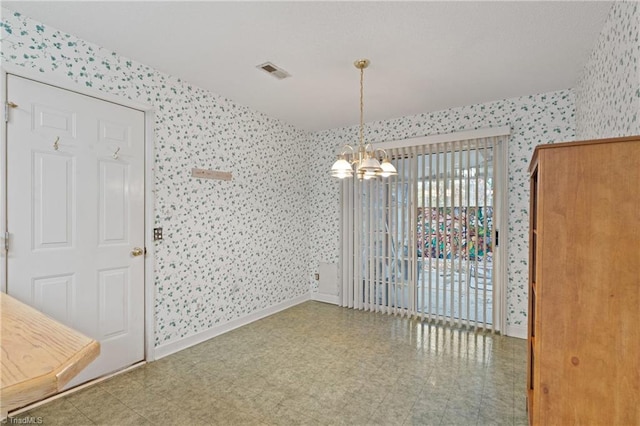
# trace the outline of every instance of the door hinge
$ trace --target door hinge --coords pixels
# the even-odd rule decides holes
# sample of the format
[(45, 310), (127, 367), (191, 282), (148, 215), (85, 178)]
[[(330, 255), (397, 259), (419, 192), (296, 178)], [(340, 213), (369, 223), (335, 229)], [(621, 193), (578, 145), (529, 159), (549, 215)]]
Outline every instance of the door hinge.
[(4, 234), (4, 247), (5, 251), (8, 251), (9, 249), (9, 244), (10, 234), (7, 230)]
[(495, 232), (495, 246), (498, 247), (499, 245), (499, 232), (497, 229)]
[(7, 122), (8, 122), (9, 118), (9, 108), (15, 108), (19, 106), (13, 102), (9, 101), (6, 101), (4, 105), (4, 121)]

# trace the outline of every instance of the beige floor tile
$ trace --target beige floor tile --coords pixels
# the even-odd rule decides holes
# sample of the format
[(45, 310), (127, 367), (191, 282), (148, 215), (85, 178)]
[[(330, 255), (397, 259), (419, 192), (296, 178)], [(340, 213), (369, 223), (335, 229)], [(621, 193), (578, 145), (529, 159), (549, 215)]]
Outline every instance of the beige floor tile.
[(426, 425), (438, 424), (442, 418), (446, 409), (447, 403), (451, 393), (443, 392), (430, 392), (425, 388), (421, 394), (420, 394), (411, 408), (408, 415), (405, 420), (404, 424), (413, 425), (428, 424)]
[[(113, 400), (117, 400), (112, 396), (98, 384), (98, 385), (85, 388), (69, 395), (64, 398), (65, 399), (77, 408), (89, 409), (93, 407), (99, 407), (106, 401)], [(50, 404), (48, 404), (43, 407), (46, 407)]]
[(514, 424), (514, 419), (511, 411), (504, 412), (502, 411), (492, 410), (491, 412), (481, 411), (478, 417), (477, 422), (478, 426), (505, 426)]
[(217, 404), (219, 405), (210, 406), (201, 408), (197, 415), (201, 424), (212, 425), (265, 425), (266, 423), (261, 419), (255, 417), (243, 410), (224, 404)]
[(146, 406), (134, 409), (136, 412), (148, 420), (149, 423), (153, 425), (178, 425), (201, 424), (202, 422), (200, 417), (189, 411), (179, 404), (168, 401), (164, 401), (160, 404), (150, 404)]
[(116, 425), (123, 426), (148, 424), (148, 420), (141, 416), (136, 412), (125, 405), (116, 398), (107, 392), (104, 392), (100, 395), (81, 395), (74, 399), (73, 396), (69, 397), (75, 407), (94, 423), (101, 425)]
[[(17, 417), (23, 419), (23, 423), (13, 423), (16, 424), (33, 424), (56, 425), (63, 425), (76, 424), (80, 425), (89, 424), (93, 424), (93, 422), (65, 398), (61, 398), (52, 402), (29, 411)], [(13, 424), (8, 421), (7, 424)]]
[(526, 371), (526, 343), (517, 339), (430, 324), (402, 317), (350, 310), (315, 302), (307, 302), (113, 378), (109, 380), (25, 413), (31, 416), (41, 416), (44, 424), (95, 424), (142, 425), (146, 424), (295, 425), (459, 425), (508, 424), (525, 425), (527, 421), (524, 395)]
[(144, 388), (140, 390), (126, 390), (115, 395), (119, 401), (137, 413), (145, 417), (150, 414), (161, 411), (169, 404), (169, 400), (148, 389)]
[(265, 412), (262, 419), (263, 422), (268, 425), (279, 426), (317, 426), (321, 424), (316, 420), (302, 413), (280, 404)]
[(379, 406), (374, 409), (371, 413), (370, 418), (375, 420), (375, 424), (404, 424), (415, 403), (415, 399), (388, 398)]

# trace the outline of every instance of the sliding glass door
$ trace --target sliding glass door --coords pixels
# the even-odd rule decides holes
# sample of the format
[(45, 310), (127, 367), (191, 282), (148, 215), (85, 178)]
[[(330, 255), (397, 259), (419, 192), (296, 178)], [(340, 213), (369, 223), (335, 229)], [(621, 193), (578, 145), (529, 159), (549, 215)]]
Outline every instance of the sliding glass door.
[[(351, 226), (343, 239), (343, 247), (351, 248), (349, 262), (353, 267), (350, 275), (343, 276), (343, 299), (345, 306), (425, 317), (440, 321), (490, 329), (494, 327), (496, 305), (494, 252), (497, 233), (496, 227), (495, 194), (496, 144), (502, 140), (495, 137), (392, 149), (388, 150), (399, 176), (390, 179), (347, 183), (344, 188), (349, 191), (345, 199), (350, 201), (344, 212)], [(352, 246), (344, 245), (346, 236)]]
[(419, 273), (415, 288), (417, 295), (417, 311), (438, 318), (444, 318), (458, 322), (492, 324), (493, 318), (493, 277), (494, 209), (493, 147), (485, 144), (467, 146), (452, 144), (447, 151), (420, 153), (417, 157), (418, 180), (417, 184), (418, 202), (415, 211), (416, 216), (417, 266)]

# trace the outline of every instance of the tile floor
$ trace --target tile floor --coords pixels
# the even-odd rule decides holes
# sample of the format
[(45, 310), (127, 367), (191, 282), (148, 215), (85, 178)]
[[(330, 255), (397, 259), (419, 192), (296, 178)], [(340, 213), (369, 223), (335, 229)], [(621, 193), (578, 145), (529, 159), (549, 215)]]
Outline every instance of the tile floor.
[(526, 369), (524, 340), (460, 330), (387, 315), (350, 310), (317, 302), (307, 302), (274, 315), (21, 414), (8, 421), (16, 424), (24, 420), (61, 425), (243, 425), (527, 425), (524, 394)]

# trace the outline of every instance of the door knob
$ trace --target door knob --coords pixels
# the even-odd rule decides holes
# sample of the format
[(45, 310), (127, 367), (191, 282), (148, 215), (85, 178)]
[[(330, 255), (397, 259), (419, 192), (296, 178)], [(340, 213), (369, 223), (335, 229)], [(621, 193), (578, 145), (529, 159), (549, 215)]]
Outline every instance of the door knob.
[(140, 256), (144, 254), (144, 249), (138, 247), (134, 247), (131, 252), (131, 255), (135, 257), (138, 256)]

